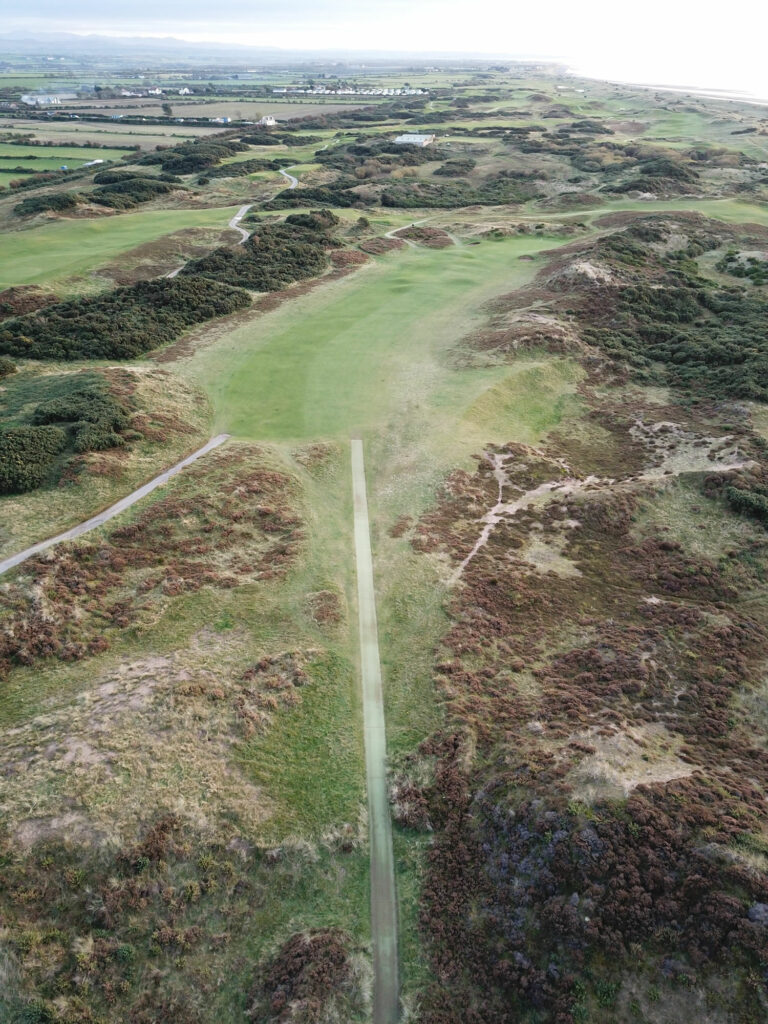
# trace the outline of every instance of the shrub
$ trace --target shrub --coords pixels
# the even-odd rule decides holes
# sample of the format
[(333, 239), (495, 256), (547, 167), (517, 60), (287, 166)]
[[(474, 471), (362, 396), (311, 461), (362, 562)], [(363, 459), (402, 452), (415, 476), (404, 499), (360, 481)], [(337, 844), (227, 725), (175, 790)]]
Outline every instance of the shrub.
[(100, 296), (74, 299), (48, 306), (42, 310), (6, 321), (0, 330), (0, 353), (38, 359), (72, 360), (77, 359), (129, 359), (174, 340), (187, 327), (243, 308), (251, 302), (246, 293), (201, 277), (181, 275), (177, 278), (141, 282)]
[(64, 397), (53, 399), (38, 406), (32, 416), (33, 424), (69, 424), (72, 432), (74, 450), (79, 453), (102, 450), (122, 446), (125, 442), (118, 432), (126, 429), (129, 424), (128, 412), (113, 396), (102, 390), (94, 387), (77, 390)]
[(58, 212), (73, 209), (77, 206), (80, 198), (77, 193), (69, 192), (61, 192), (48, 195), (34, 196), (24, 199), (14, 207), (14, 213), (20, 216), (27, 216), (47, 211), (53, 211)]
[(758, 492), (731, 486), (726, 489), (725, 495), (731, 507), (738, 512), (748, 515), (768, 525), (768, 497)]
[(0, 380), (16, 372), (17, 368), (13, 361), (5, 356), (0, 356)]
[(64, 449), (66, 437), (63, 429), (53, 426), (21, 426), (0, 431), (0, 493), (21, 493), (38, 487), (50, 472), (56, 457)]
[(172, 185), (158, 179), (152, 179), (137, 177), (129, 178), (94, 190), (90, 197), (97, 203), (115, 209), (126, 209), (142, 203), (147, 202), (159, 195), (172, 191)]
[[(305, 279), (321, 272), (329, 264), (324, 248), (328, 241), (326, 235), (318, 236), (317, 229), (287, 223), (279, 224), (260, 224), (245, 244), (236, 248), (221, 248), (198, 260), (189, 262), (179, 276), (198, 275), (259, 291), (278, 290), (295, 281)], [(324, 223), (324, 219), (319, 216), (312, 224)]]
[(434, 171), (434, 175), (449, 177), (460, 177), (467, 174), (476, 166), (476, 162), (470, 158), (455, 158), (447, 161)]

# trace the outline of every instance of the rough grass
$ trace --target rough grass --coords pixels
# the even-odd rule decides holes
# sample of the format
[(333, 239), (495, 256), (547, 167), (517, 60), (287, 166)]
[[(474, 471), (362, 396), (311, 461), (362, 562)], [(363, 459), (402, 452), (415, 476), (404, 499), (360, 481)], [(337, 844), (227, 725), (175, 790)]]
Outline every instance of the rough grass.
[(82, 521), (126, 494), (204, 443), (209, 437), (209, 407), (204, 393), (162, 370), (139, 368), (83, 370), (51, 365), (42, 369), (30, 363), (5, 381), (0, 391), (0, 415), (18, 423), (40, 402), (56, 396), (74, 375), (105, 375), (118, 397), (125, 395), (134, 411), (133, 422), (144, 437), (128, 447), (80, 456), (61, 480), (27, 494), (0, 497), (0, 554), (8, 555)]

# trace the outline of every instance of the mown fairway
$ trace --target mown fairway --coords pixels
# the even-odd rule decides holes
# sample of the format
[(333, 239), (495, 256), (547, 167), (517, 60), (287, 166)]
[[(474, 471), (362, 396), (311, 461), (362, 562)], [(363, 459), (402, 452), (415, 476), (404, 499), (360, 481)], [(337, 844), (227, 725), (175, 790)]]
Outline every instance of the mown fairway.
[[(518, 286), (533, 275), (535, 264), (518, 262), (521, 255), (556, 246), (556, 240), (523, 238), (439, 251), (406, 249), (360, 270), (351, 278), (318, 288), (228, 334), (177, 367), (202, 381), (214, 403), (217, 428), (247, 439), (347, 439), (354, 432), (368, 433), (382, 428), (394, 415), (411, 415), (430, 403), (436, 416), (454, 424), (463, 410), (443, 390), (451, 374), (443, 354), (479, 322), (477, 307), (484, 299)], [(497, 368), (471, 373), (482, 389), (509, 371)], [(470, 404), (477, 393), (470, 387), (461, 401)]]
[(3, 259), (0, 268), (0, 288), (31, 284), (52, 284), (98, 268), (119, 254), (183, 228), (219, 226), (224, 229), (235, 210), (231, 207), (199, 210), (151, 211), (84, 220), (60, 220), (27, 230), (5, 234), (3, 238)]

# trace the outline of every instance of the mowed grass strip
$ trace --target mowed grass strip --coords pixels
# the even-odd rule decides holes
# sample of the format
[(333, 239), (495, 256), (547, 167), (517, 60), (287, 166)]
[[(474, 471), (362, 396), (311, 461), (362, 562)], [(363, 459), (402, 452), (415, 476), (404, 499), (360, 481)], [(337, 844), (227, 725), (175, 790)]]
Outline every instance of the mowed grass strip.
[(199, 210), (147, 211), (83, 220), (64, 219), (43, 224), (32, 229), (4, 234), (0, 261), (0, 290), (12, 286), (34, 284), (56, 284), (97, 269), (118, 255), (135, 247), (187, 227), (225, 227), (237, 207)]

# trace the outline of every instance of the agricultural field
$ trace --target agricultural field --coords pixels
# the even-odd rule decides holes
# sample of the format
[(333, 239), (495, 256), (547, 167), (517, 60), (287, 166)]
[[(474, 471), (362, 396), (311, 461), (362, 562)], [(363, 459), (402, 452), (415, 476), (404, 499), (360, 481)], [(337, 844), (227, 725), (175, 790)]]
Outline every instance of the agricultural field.
[[(768, 573), (768, 175), (761, 155), (768, 131), (761, 107), (560, 77), (459, 65), (438, 70), (369, 69), (363, 83), (428, 87), (430, 95), (356, 103), (284, 103), (237, 95), (238, 82), (216, 75), (228, 92), (209, 103), (171, 102), (175, 113), (277, 114), (275, 129), (235, 124), (186, 136), (181, 125), (104, 127), (116, 164), (0, 197), (0, 772), (0, 1021), (64, 1024), (212, 1024), (217, 1021), (455, 1024), (753, 1023), (768, 1013), (768, 783), (764, 670)], [(28, 121), (37, 139), (97, 140), (100, 125)], [(76, 539), (27, 552), (147, 486)], [(62, 146), (28, 150), (65, 163), (103, 151)], [(367, 512), (362, 512), (351, 441), (362, 441)], [(437, 137), (427, 148), (395, 145), (394, 136), (423, 129)], [(365, 613), (366, 546), (372, 551), (375, 617)], [(386, 756), (371, 742), (371, 706), (386, 722)], [(289, 67), (258, 80), (303, 82)]]

